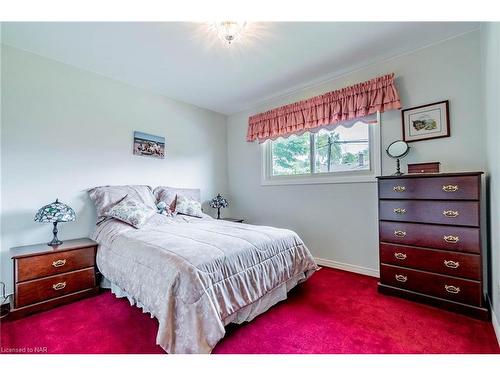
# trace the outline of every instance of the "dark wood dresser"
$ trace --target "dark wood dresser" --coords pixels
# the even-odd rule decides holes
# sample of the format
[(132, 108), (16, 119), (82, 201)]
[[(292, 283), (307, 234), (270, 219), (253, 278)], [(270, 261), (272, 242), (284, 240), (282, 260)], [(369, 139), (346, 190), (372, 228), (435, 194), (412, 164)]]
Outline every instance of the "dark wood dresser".
[(481, 243), (481, 172), (464, 173), (416, 174), (378, 177), (379, 206), (380, 272), (379, 292), (400, 296), (469, 315), (481, 319), (489, 319), (489, 312), (485, 300), (483, 289), (483, 259)]
[(85, 297), (96, 294), (99, 289), (97, 285), (95, 259), (97, 243), (87, 238), (64, 241), (61, 245), (52, 247), (45, 244), (39, 244), (12, 248), (11, 252), (14, 268), (14, 307), (10, 313), (12, 318), (17, 318), (47, 309)]

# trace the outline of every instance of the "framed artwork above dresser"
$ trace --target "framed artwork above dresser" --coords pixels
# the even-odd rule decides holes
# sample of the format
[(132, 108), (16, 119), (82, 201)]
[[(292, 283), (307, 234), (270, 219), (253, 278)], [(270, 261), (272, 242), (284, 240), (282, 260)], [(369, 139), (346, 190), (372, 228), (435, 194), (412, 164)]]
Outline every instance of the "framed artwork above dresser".
[(383, 293), (404, 297), (485, 320), (489, 319), (489, 312), (485, 299), (485, 277), (484, 273), (486, 258), (483, 253), (482, 244), (481, 202), (482, 172), (468, 172), (464, 173), (439, 173), (396, 176), (378, 176), (379, 212), (379, 232), (380, 278), (378, 289)]

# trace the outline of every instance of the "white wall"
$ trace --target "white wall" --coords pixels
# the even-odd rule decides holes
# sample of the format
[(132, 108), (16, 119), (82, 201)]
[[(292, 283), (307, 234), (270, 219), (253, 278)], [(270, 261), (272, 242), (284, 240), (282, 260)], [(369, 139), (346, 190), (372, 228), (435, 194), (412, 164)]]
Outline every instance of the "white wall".
[[(490, 299), (493, 301), (493, 308), (497, 318), (497, 325), (500, 320), (500, 228), (500, 122), (499, 118), (500, 114), (500, 75), (499, 71), (500, 63), (500, 23), (483, 23), (481, 26), (481, 42), (483, 67), (482, 65), (484, 98), (484, 118), (486, 125), (487, 153), (487, 161), (489, 176), (490, 206), (490, 269), (492, 274)], [(500, 343), (500, 331), (498, 331), (497, 336)]]
[[(442, 171), (463, 171), (482, 170), (486, 169), (484, 127), (482, 121), (480, 72), (480, 53), (479, 32), (475, 31), (433, 46), (377, 64), (330, 81), (265, 103), (248, 111), (230, 116), (228, 120), (228, 174), (233, 216), (241, 216), (250, 222), (290, 228), (298, 232), (316, 257), (354, 265), (376, 272), (378, 268), (377, 188), (375, 183), (270, 186), (260, 186), (260, 146), (256, 143), (247, 143), (245, 139), (248, 116), (262, 111), (370, 79), (391, 72), (395, 72), (403, 108), (449, 99), (451, 116), (451, 137), (413, 143), (411, 151), (403, 164), (410, 162), (441, 161)], [(382, 114), (382, 146), (384, 150), (391, 141), (402, 138), (400, 110)], [(383, 153), (382, 164), (383, 175), (393, 173), (396, 164)]]
[[(144, 91), (98, 75), (4, 45), (1, 64), (2, 72), (1, 184), (2, 250), (2, 279), (11, 289), (12, 269), (8, 249), (13, 246), (49, 241), (51, 237), (51, 225), (32, 222), (37, 208), (58, 198), (75, 209), (78, 221), (60, 225), (60, 238), (65, 239), (89, 235), (95, 223), (95, 212), (85, 190), (94, 186), (108, 184), (130, 184), (167, 185), (202, 188), (202, 199), (207, 200), (218, 192), (227, 193), (226, 158), (226, 117), (219, 114)], [(166, 137), (166, 159), (162, 160), (132, 155), (133, 130), (138, 130)]]

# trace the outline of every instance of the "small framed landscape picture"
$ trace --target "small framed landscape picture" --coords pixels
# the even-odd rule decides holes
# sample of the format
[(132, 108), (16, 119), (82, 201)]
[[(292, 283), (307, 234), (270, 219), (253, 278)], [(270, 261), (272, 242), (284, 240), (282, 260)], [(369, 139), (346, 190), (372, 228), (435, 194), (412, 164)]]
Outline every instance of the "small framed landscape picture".
[(134, 131), (134, 144), (133, 151), (134, 155), (145, 156), (164, 159), (165, 157), (165, 137), (157, 136), (137, 131)]
[(444, 101), (402, 110), (403, 134), (403, 140), (407, 142), (411, 142), (430, 139), (446, 137), (450, 137), (449, 106), (449, 101)]

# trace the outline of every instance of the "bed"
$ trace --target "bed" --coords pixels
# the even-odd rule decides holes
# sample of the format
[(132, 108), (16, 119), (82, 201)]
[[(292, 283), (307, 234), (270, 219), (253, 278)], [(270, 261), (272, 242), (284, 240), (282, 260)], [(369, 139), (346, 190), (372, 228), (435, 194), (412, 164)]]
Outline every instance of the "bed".
[(311, 276), (318, 267), (309, 251), (297, 234), (290, 230), (217, 220), (206, 217), (198, 218), (181, 215), (173, 217), (156, 214), (139, 230), (116, 219), (106, 219), (97, 224), (93, 237), (99, 244), (97, 255), (97, 265), (107, 285), (117, 297), (127, 297), (130, 302), (157, 319), (159, 324), (156, 341), (167, 353), (210, 353), (219, 340), (224, 337), (226, 324), (248, 322), (280, 301), (286, 299), (288, 291)]

